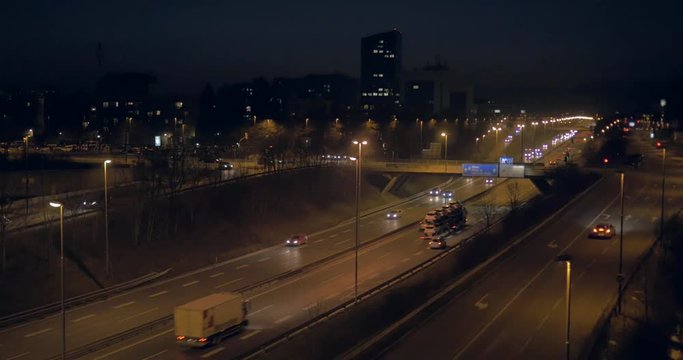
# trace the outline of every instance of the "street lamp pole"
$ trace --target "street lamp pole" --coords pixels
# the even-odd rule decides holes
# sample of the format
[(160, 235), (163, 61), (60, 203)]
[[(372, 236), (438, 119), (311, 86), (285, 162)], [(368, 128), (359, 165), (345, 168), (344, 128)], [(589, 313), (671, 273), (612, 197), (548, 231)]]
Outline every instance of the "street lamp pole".
[(664, 219), (665, 190), (665, 168), (666, 152), (666, 148), (662, 146), (662, 173), (661, 196), (660, 220), (659, 242), (661, 247), (663, 244)]
[(523, 163), (525, 162), (524, 157), (524, 149), (523, 136), (524, 124), (520, 125), (519, 124), (520, 134), (520, 149), (521, 163)]
[(617, 315), (621, 314), (623, 289), (622, 285), (623, 281), (623, 236), (624, 232), (623, 228), (624, 224), (624, 172), (619, 170), (620, 178), (620, 206), (621, 210), (620, 219), (620, 233), (619, 256), (619, 265), (617, 277), (618, 285), (618, 296), (617, 311)]
[(444, 170), (447, 174), (447, 158), (448, 140), (448, 133), (447, 135), (444, 131), (443, 133), (442, 131), (441, 136), (444, 137), (444, 145), (445, 149), (444, 154)]
[(566, 287), (565, 291), (566, 313), (566, 332), (565, 336), (566, 354), (566, 360), (570, 360), (570, 336), (571, 302), (571, 264), (572, 258), (568, 255), (562, 255), (557, 258), (557, 261), (565, 262), (566, 266)]
[(361, 170), (362, 146), (367, 145), (367, 141), (358, 141), (354, 140), (352, 144), (358, 145), (358, 157), (356, 161), (356, 183), (355, 216), (355, 261), (354, 284), (354, 300), (357, 304), (358, 300), (358, 254), (360, 242), (359, 239), (359, 227), (360, 217), (359, 206), (360, 196), (361, 188), (360, 190)]
[(62, 336), (62, 359), (65, 359), (66, 347), (66, 331), (64, 293), (64, 247), (63, 224), (63, 204), (59, 202), (50, 202), (49, 205), (56, 208), (59, 208), (60, 214), (60, 282), (61, 304), (61, 314)]
[(105, 219), (105, 271), (107, 275), (110, 275), (110, 268), (109, 245), (109, 232), (108, 227), (109, 229), (108, 212), (108, 186), (107, 169), (107, 165), (111, 163), (111, 160), (105, 160), (103, 164), (104, 170), (104, 185)]

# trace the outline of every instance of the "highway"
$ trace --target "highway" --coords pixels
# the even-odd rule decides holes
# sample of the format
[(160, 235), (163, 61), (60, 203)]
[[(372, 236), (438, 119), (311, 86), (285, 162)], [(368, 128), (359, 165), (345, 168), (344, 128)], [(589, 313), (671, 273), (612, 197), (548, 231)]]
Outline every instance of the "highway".
[[(244, 287), (301, 267), (353, 247), (354, 241), (354, 222), (350, 220), (332, 228), (309, 236), (309, 243), (299, 248), (276, 246), (269, 248), (176, 278), (112, 297), (107, 300), (76, 308), (67, 312), (67, 348), (74, 348), (171, 314), (174, 306), (216, 291), (228, 291), (240, 289)], [(24, 354), (26, 358), (46, 358), (60, 353), (60, 317), (57, 313), (44, 319), (1, 330), (0, 350), (3, 358)], [(422, 196), (401, 206), (405, 213), (400, 220), (386, 221), (384, 211), (362, 218), (360, 237), (364, 243), (382, 235), (395, 230), (406, 224), (414, 223), (439, 202), (437, 198)], [(467, 198), (487, 189), (482, 179), (473, 180), (460, 179), (447, 188), (453, 189), (458, 198)], [(411, 233), (416, 235), (416, 230), (412, 228)], [(6, 344), (14, 344), (10, 349)], [(283, 234), (282, 243), (287, 235)]]
[[(310, 235), (308, 244), (299, 248), (272, 247), (204, 269), (115, 296), (103, 301), (75, 308), (67, 312), (67, 349), (72, 349), (121, 332), (171, 314), (174, 306), (216, 291), (234, 291), (315, 262), (353, 247), (353, 221), (346, 221), (338, 226)], [(190, 357), (207, 357), (223, 351), (233, 355), (249, 349), (293, 326), (350, 298), (352, 290), (353, 268), (351, 255), (346, 255), (302, 274), (274, 284), (246, 292), (251, 301), (250, 326), (248, 332), (217, 347), (201, 352), (179, 352), (169, 328), (153, 334), (137, 347), (135, 342), (115, 345), (98, 353), (92, 357), (122, 358), (143, 357), (171, 351)], [(359, 290), (368, 289), (434, 256), (434, 251), (427, 249), (414, 227), (398, 232), (362, 249), (360, 260)], [(10, 359), (37, 359), (54, 357), (60, 353), (61, 329), (61, 317), (57, 314), (40, 320), (1, 330), (0, 357)], [(361, 238), (364, 243), (413, 223), (423, 217), (425, 212), (441, 204), (443, 199), (425, 196), (420, 196), (402, 206), (404, 213), (400, 220), (386, 220), (384, 211), (363, 217), (361, 225)], [(489, 188), (481, 179), (458, 179), (446, 188), (454, 190), (456, 199), (468, 198)], [(522, 184), (522, 199), (536, 195), (536, 189), (526, 180), (519, 180)], [(504, 203), (506, 198), (504, 187), (497, 187), (499, 203)], [(477, 223), (476, 205), (470, 208), (470, 221)], [(449, 239), (451, 247), (463, 238), (463, 234)]]
[[(414, 329), (383, 354), (384, 359), (413, 359), (419, 357), (434, 359), (512, 358), (525, 359), (557, 359), (565, 357), (565, 265), (554, 260), (559, 254), (572, 255), (572, 277), (571, 356), (575, 359), (582, 350), (589, 334), (612, 297), (616, 296), (619, 248), (619, 235), (607, 240), (587, 239), (591, 227), (599, 222), (611, 222), (619, 232), (620, 207), (618, 175), (607, 176), (607, 178), (545, 225), (537, 228), (514, 253), (488, 272), (484, 278), (471, 288), (452, 299), (447, 306), (425, 319), (419, 328)], [(624, 273), (629, 274), (637, 259), (654, 240), (654, 230), (659, 218), (661, 183), (661, 151), (656, 151), (651, 145), (641, 138), (636, 141), (635, 148), (646, 156), (646, 163), (639, 169), (625, 168)], [(671, 159), (668, 168), (667, 204), (681, 204), (681, 181), (683, 173), (680, 158)]]

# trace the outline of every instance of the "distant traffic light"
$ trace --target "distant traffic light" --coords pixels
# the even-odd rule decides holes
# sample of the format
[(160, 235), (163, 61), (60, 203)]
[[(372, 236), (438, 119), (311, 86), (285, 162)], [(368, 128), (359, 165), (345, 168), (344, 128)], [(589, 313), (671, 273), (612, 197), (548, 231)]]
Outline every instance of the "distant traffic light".
[(606, 166), (609, 162), (609, 160), (606, 156), (603, 160), (603, 162)]
[(656, 148), (658, 148), (658, 149), (662, 148), (663, 145), (661, 141), (657, 141), (656, 144)]

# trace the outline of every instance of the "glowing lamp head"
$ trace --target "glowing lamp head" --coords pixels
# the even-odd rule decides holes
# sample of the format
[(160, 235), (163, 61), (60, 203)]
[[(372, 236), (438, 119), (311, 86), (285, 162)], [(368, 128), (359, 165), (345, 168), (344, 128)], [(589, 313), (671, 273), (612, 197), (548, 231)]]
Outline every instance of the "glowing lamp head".
[(109, 164), (113, 161), (108, 159), (104, 161), (104, 164)]
[(49, 204), (51, 207), (58, 208), (62, 207), (63, 205), (62, 203), (58, 202), (51, 201), (50, 203), (49, 201)]

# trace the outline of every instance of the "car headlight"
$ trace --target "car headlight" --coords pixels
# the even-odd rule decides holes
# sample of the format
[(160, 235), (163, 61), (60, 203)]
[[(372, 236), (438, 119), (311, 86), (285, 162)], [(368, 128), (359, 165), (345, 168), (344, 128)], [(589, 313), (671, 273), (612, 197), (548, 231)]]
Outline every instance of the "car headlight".
[(287, 242), (289, 245), (290, 241), (291, 240), (286, 240), (286, 244)]
[(298, 244), (298, 240), (295, 240), (294, 243), (297, 244)]

